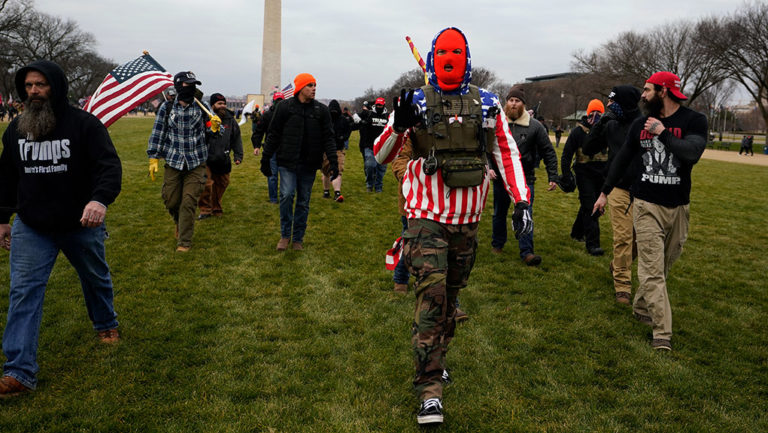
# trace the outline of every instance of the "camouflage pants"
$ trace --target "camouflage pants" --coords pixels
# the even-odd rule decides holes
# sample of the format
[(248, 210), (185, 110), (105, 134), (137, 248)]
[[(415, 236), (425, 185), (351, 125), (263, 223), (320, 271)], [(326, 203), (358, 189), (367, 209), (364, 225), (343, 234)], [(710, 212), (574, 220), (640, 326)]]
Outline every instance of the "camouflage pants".
[(405, 242), (403, 256), (410, 272), (416, 277), (415, 292), (417, 299), (412, 328), (412, 341), (416, 374), (413, 381), (414, 387), (422, 400), (435, 397), (442, 398), (442, 377), (448, 345), (454, 335), (455, 323), (456, 301), (459, 290), (467, 285), (469, 275), (474, 264), (477, 244), (478, 223), (458, 225), (445, 224), (425, 219), (410, 219), (403, 238)]

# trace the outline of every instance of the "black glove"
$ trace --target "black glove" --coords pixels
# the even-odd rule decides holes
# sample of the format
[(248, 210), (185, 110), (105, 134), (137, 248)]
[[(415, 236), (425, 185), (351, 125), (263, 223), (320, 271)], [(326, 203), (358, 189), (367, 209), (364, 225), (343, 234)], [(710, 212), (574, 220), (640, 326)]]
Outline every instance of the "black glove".
[(331, 165), (329, 172), (330, 180), (332, 181), (336, 179), (339, 175), (338, 165)]
[(533, 223), (529, 207), (527, 202), (521, 201), (516, 203), (512, 217), (512, 226), (515, 233), (515, 237), (517, 240), (521, 236), (531, 233), (533, 229)]
[(271, 177), (273, 173), (272, 173), (270, 165), (270, 160), (271, 158), (262, 157), (260, 166), (260, 170), (264, 176), (269, 177)]
[(572, 173), (569, 171), (562, 174), (557, 182), (559, 187), (566, 193), (574, 192), (576, 188), (575, 178)]
[(393, 125), (396, 132), (400, 133), (417, 124), (420, 120), (419, 110), (417, 106), (413, 105), (413, 100), (414, 90), (409, 90), (406, 96), (406, 89), (401, 89), (400, 97), (393, 98), (394, 125)]

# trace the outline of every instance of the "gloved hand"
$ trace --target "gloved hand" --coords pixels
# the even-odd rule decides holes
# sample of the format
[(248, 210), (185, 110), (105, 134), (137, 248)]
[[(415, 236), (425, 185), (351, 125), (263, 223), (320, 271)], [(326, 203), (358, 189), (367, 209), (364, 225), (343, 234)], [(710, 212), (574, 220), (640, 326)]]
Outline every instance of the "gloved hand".
[(575, 179), (571, 171), (563, 172), (563, 173), (560, 177), (557, 182), (558, 186), (566, 193), (575, 192), (576, 186)]
[(149, 175), (152, 181), (154, 181), (156, 173), (159, 171), (158, 164), (159, 166), (159, 160), (155, 158), (150, 158), (149, 161)]
[(268, 177), (272, 177), (272, 173), (270, 165), (270, 158), (268, 158), (262, 157), (260, 165), (260, 170), (264, 176)]
[(338, 165), (332, 165), (329, 170), (329, 174), (330, 178), (331, 181), (335, 180), (339, 175)]
[(420, 120), (419, 110), (413, 103), (414, 90), (409, 90), (406, 96), (406, 89), (401, 89), (400, 97), (393, 99), (394, 122), (393, 126), (396, 132), (400, 133), (417, 124)]
[(515, 237), (517, 240), (521, 236), (531, 233), (533, 229), (533, 222), (528, 203), (521, 200), (520, 202), (516, 203), (512, 217), (512, 226), (515, 233)]
[(213, 115), (210, 119), (210, 124), (211, 122), (210, 128), (213, 133), (217, 133), (220, 129), (221, 125), (221, 120), (219, 116), (215, 115)]

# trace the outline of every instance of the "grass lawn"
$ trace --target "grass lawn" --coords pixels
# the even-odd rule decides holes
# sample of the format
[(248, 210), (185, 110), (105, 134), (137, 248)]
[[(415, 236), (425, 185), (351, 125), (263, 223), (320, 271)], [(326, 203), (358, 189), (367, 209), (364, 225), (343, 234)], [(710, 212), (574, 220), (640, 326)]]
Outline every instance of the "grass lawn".
[[(244, 125), (245, 163), (233, 169), (231, 184), (224, 198), (225, 216), (196, 223), (193, 249), (187, 254), (175, 253), (174, 226), (160, 199), (161, 180), (149, 181), (145, 150), (152, 119), (122, 119), (109, 129), (124, 165), (123, 191), (108, 212), (107, 256), (113, 275), (122, 341), (114, 346), (99, 345), (90, 326), (76, 274), (61, 256), (49, 282), (39, 339), (39, 389), (20, 398), (0, 401), (0, 432), (416, 432), (416, 399), (411, 390), (412, 366), (410, 344), (413, 296), (392, 293), (392, 274), (384, 269), (384, 254), (400, 231), (395, 178), (388, 172), (383, 194), (366, 194), (356, 133), (347, 155), (342, 204), (323, 199), (320, 178), (315, 182), (304, 252), (275, 252), (279, 231), (278, 208), (267, 201), (266, 182), (250, 149), (250, 124)], [(447, 361), (455, 382), (445, 392), (446, 423), (437, 432), (768, 432), (768, 312), (765, 287), (768, 202), (768, 172), (760, 167), (703, 160), (694, 168), (689, 239), (681, 259), (673, 266), (668, 283), (674, 315), (673, 353), (657, 354), (649, 347), (650, 329), (631, 319), (631, 309), (614, 304), (608, 256), (594, 258), (568, 236), (578, 205), (577, 195), (546, 191), (544, 171), (538, 173), (535, 210), (537, 252), (545, 258), (539, 268), (528, 268), (519, 261), (516, 244), (510, 242), (501, 257), (490, 254), (491, 197), (481, 224), (477, 264), (459, 300), (471, 319), (458, 327)], [(4, 327), (8, 302), (8, 253), (0, 251), (0, 327)], [(601, 218), (602, 247), (610, 252), (611, 234), (608, 217)]]

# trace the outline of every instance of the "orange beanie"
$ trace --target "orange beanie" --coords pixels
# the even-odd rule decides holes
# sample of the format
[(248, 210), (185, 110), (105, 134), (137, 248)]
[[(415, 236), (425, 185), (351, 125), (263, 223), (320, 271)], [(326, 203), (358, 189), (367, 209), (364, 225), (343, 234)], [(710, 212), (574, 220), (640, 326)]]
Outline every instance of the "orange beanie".
[(605, 109), (603, 104), (600, 100), (596, 99), (594, 99), (589, 102), (587, 109), (587, 114), (589, 114), (595, 111), (602, 113), (600, 114), (604, 114)]
[(297, 94), (301, 91), (301, 89), (312, 82), (316, 83), (315, 78), (311, 74), (307, 73), (301, 73), (296, 76), (294, 80), (294, 93)]

